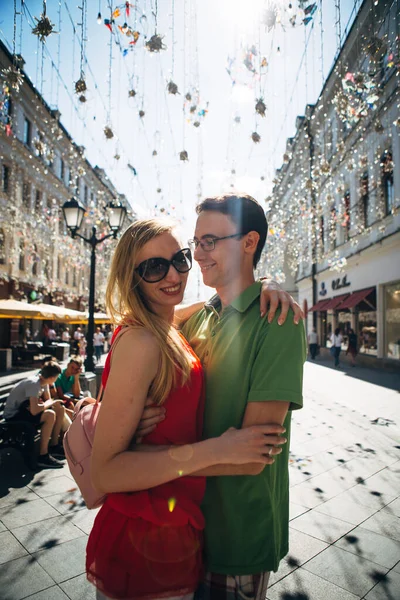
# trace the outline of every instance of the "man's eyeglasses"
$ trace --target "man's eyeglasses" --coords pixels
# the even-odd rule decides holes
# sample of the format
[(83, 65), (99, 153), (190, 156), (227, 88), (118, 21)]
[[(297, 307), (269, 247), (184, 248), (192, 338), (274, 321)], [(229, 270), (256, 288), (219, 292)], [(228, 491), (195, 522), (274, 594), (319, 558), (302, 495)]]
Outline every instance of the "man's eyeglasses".
[(230, 235), (221, 237), (203, 237), (201, 241), (195, 238), (188, 241), (190, 247), (193, 250), (197, 249), (199, 244), (203, 250), (207, 252), (213, 251), (215, 248), (215, 243), (222, 240), (229, 239), (245, 235), (244, 233), (238, 233)]
[(185, 248), (177, 252), (170, 261), (164, 258), (160, 257), (151, 258), (139, 264), (139, 265), (135, 270), (144, 281), (150, 283), (155, 283), (160, 281), (166, 277), (171, 265), (180, 273), (187, 273), (192, 267), (192, 256), (190, 248)]

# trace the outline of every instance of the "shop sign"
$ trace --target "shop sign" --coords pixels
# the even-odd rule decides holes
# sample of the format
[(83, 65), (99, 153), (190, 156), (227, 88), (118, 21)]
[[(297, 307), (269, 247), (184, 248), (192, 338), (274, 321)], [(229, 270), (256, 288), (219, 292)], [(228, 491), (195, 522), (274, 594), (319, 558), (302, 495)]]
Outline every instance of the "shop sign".
[(332, 285), (332, 290), (336, 290), (347, 287), (351, 285), (351, 282), (348, 282), (347, 279), (347, 275), (346, 275), (342, 278), (338, 278), (334, 280), (332, 280), (331, 287)]

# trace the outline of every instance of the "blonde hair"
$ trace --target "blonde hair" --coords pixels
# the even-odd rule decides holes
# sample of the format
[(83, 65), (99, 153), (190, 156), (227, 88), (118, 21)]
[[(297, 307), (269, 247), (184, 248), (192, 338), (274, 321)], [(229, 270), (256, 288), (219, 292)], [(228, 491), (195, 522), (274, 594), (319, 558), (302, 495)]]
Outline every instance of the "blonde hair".
[(192, 360), (192, 356), (184, 346), (175, 327), (152, 311), (148, 304), (145, 296), (139, 286), (140, 278), (135, 271), (138, 253), (149, 241), (165, 233), (172, 233), (175, 227), (174, 223), (166, 220), (156, 219), (135, 221), (129, 226), (120, 239), (115, 250), (112, 261), (106, 291), (106, 304), (108, 312), (115, 323), (121, 325), (133, 325), (143, 327), (151, 332), (158, 342), (160, 349), (160, 366), (157, 377), (153, 382), (149, 392), (156, 404), (160, 404), (166, 399), (172, 388), (179, 384), (184, 385), (189, 378)]

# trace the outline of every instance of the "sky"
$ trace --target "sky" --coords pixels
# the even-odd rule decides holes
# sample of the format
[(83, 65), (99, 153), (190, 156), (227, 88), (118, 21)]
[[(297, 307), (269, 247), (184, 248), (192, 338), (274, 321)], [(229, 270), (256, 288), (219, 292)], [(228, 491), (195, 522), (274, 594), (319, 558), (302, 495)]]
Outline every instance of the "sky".
[[(304, 114), (305, 105), (316, 101), (333, 63), (338, 46), (335, 5), (339, 5), (342, 38), (360, 5), (361, 0), (319, 0), (311, 21), (305, 26), (299, 18), (298, 0), (252, 0), (247, 3), (237, 0), (142, 0), (131, 7), (129, 19), (123, 15), (123, 3), (107, 0), (86, 0), (86, 11), (84, 0), (47, 0), (47, 14), (58, 33), (51, 33), (43, 47), (31, 30), (43, 7), (43, 0), (24, 0), (21, 12), (21, 0), (1, 0), (0, 37), (11, 51), (13, 46), (14, 4), (17, 8), (15, 46), (26, 62), (25, 71), (50, 106), (60, 110), (62, 123), (78, 145), (86, 146), (85, 156), (91, 164), (104, 168), (118, 191), (125, 194), (138, 216), (169, 215), (180, 221), (183, 239), (193, 236), (195, 220), (195, 206), (200, 197), (236, 190), (246, 191), (263, 204), (271, 191), (275, 169), (281, 166), (287, 138), (295, 135), (295, 116)], [(205, 295), (198, 271), (194, 268), (186, 297), (190, 300)], [(79, 80), (81, 63), (88, 90), (85, 103), (79, 102), (74, 83)], [(151, 53), (143, 46), (157, 30), (165, 47), (158, 53)], [(125, 22), (141, 34), (135, 46), (129, 44), (130, 39), (118, 30)], [(104, 22), (118, 6), (122, 11), (121, 17), (115, 17), (112, 35)], [(278, 20), (269, 28), (266, 10), (276, 5)], [(266, 106), (265, 117), (256, 114), (254, 105), (261, 97)], [(81, 44), (81, 22), (86, 12), (85, 43)], [(178, 87), (178, 94), (168, 94), (167, 85), (172, 80)], [(103, 130), (107, 124), (115, 136), (107, 141)], [(257, 145), (250, 137), (255, 130), (262, 137)], [(181, 161), (179, 155), (185, 149), (189, 161)], [(296, 27), (290, 25), (289, 18), (296, 16)], [(133, 88), (137, 95), (132, 99), (128, 93)], [(185, 101), (186, 93), (191, 93), (191, 101)], [(102, 23), (96, 22), (99, 9)], [(242, 62), (249, 57), (248, 68)], [(256, 54), (248, 54), (255, 46)]]

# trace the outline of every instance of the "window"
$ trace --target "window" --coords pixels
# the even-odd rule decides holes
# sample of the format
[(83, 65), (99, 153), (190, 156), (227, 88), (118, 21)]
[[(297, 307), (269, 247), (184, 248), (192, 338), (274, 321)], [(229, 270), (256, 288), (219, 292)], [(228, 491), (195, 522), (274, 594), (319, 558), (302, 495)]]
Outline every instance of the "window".
[(47, 194), (46, 197), (46, 204), (48, 212), (48, 214), (50, 214), (53, 204), (52, 199), (50, 194)]
[(69, 272), (68, 268), (66, 268), (65, 273), (65, 284), (68, 285), (69, 285)]
[(344, 232), (344, 241), (347, 242), (350, 236), (351, 219), (350, 212), (350, 192), (348, 189), (344, 194), (343, 201), (344, 205), (343, 220), (342, 224)]
[(36, 191), (35, 198), (35, 210), (36, 212), (40, 212), (42, 207), (42, 193), (41, 191), (37, 189)]
[(360, 191), (359, 212), (359, 216), (360, 222), (363, 228), (367, 227), (369, 224), (369, 182), (368, 173), (366, 170), (360, 179)]
[(32, 129), (31, 122), (26, 118), (25, 117), (24, 124), (23, 137), (23, 141), (27, 146), (31, 147), (32, 139)]
[(87, 185), (85, 185), (84, 188), (84, 205), (87, 206), (88, 200), (89, 191)]
[(10, 189), (10, 168), (6, 165), (2, 165), (2, 171), (1, 188), (4, 193), (9, 193)]
[(393, 165), (392, 152), (386, 149), (382, 156), (380, 165), (381, 169), (381, 180), (383, 192), (385, 207), (385, 215), (391, 214), (393, 210), (394, 200), (393, 172)]
[(23, 241), (20, 241), (19, 248), (19, 269), (22, 271), (26, 270), (25, 269), (25, 245)]
[(37, 246), (35, 243), (33, 247), (32, 258), (32, 275), (37, 276), (38, 274), (38, 262), (39, 256), (37, 250)]
[(30, 209), (31, 203), (31, 185), (28, 181), (23, 183), (22, 195), (22, 199), (23, 205)]
[(336, 248), (337, 243), (336, 230), (337, 217), (336, 210), (336, 206), (332, 205), (330, 212), (330, 229), (329, 233), (330, 243), (330, 249)]
[(1, 227), (0, 230), (0, 264), (4, 265), (5, 263), (5, 236), (4, 231)]
[(60, 280), (61, 278), (61, 259), (59, 255), (57, 257), (57, 280)]
[(76, 267), (74, 267), (73, 270), (73, 279), (72, 283), (73, 287), (77, 287), (77, 278)]
[(321, 249), (324, 250), (325, 248), (325, 232), (324, 219), (324, 215), (320, 216), (320, 239)]
[(60, 180), (62, 180), (64, 183), (65, 173), (65, 164), (63, 160), (64, 159), (60, 159), (60, 176), (59, 174)]

